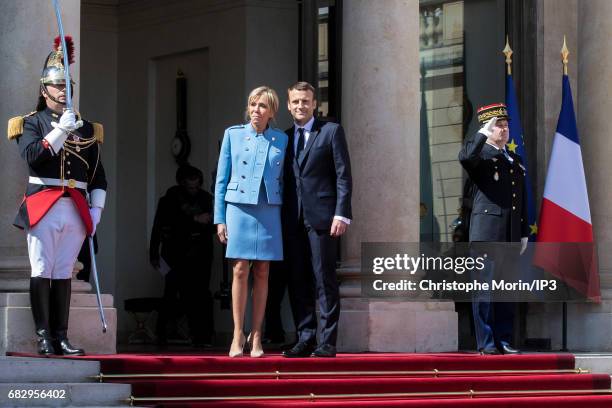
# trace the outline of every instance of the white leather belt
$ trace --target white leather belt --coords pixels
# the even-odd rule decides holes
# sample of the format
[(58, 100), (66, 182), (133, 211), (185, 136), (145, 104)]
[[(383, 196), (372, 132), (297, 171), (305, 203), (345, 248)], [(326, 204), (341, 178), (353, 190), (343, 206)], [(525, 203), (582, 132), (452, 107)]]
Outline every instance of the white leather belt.
[(42, 178), (30, 176), (29, 179), (29, 183), (34, 184), (50, 186), (63, 186), (71, 188), (78, 188), (86, 190), (87, 188), (87, 182), (77, 181), (73, 179), (63, 180), (51, 178)]

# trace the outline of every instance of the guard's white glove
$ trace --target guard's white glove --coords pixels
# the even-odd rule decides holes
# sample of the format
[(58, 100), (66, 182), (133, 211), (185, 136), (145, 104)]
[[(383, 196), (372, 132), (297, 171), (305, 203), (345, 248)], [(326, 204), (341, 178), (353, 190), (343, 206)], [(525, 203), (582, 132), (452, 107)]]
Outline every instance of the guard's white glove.
[(60, 118), (59, 123), (51, 122), (54, 129), (46, 135), (44, 139), (49, 143), (55, 153), (59, 152), (62, 148), (65, 141), (68, 136), (68, 132), (74, 131), (82, 125), (82, 121), (77, 122), (74, 112), (71, 110), (66, 110)]
[(98, 225), (101, 219), (101, 217), (102, 209), (98, 207), (93, 207), (89, 209), (92, 222), (93, 229), (91, 235), (92, 236), (95, 234), (97, 225)]
[(78, 127), (76, 121), (76, 117), (73, 110), (69, 109), (62, 114), (59, 120), (59, 127), (66, 132), (70, 132), (76, 130)]
[(488, 137), (492, 136), (493, 132), (493, 129), (496, 123), (497, 119), (497, 117), (493, 117), (486, 123), (480, 128), (478, 132)]
[(522, 237), (521, 240), (521, 244), (520, 255), (522, 255), (525, 251), (527, 247), (528, 243), (528, 237)]

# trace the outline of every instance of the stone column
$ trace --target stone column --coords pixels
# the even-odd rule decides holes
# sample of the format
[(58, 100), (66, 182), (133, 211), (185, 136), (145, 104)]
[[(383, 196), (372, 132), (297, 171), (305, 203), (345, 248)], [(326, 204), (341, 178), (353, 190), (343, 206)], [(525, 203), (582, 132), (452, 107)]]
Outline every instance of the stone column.
[[(57, 34), (57, 25), (52, 2), (45, 0), (36, 0), (25, 2), (5, 2), (0, 18), (0, 36), (3, 57), (0, 61), (0, 69), (3, 74), (0, 78), (0, 91), (7, 103), (0, 104), (0, 119), (5, 123), (9, 118), (31, 112), (36, 106), (40, 76), (45, 58), (51, 50), (53, 39)], [(0, 141), (0, 160), (6, 173), (0, 198), (0, 276), (0, 291), (13, 290), (27, 290), (27, 282), (22, 279), (24, 275), (29, 276), (29, 265), (25, 237), (24, 233), (12, 226), (18, 206), (24, 193), (27, 170), (23, 160), (19, 156), (16, 143), (7, 141), (5, 133)], [(80, 0), (70, 0), (61, 2), (63, 21), (66, 33), (72, 35), (77, 45), (79, 44), (80, 16)], [(78, 60), (71, 71), (76, 81), (80, 80)], [(74, 96), (78, 99), (78, 87)]]
[[(570, 79), (575, 104), (578, 104), (578, 87), (576, 70), (578, 50), (578, 31), (577, 18), (579, 0), (563, 0), (563, 7), (559, 7), (559, 2), (555, 0), (537, 0), (537, 96), (536, 111), (538, 145), (536, 157), (538, 173), (535, 181), (540, 187), (539, 191), (543, 192), (548, 164), (561, 104), (562, 89), (561, 84), (563, 71), (560, 56), (560, 52), (565, 34), (571, 54), (569, 63)], [(541, 197), (537, 197), (537, 208), (539, 208)], [(520, 61), (520, 56), (516, 56), (515, 61)]]
[(414, 1), (386, 0), (382, 8), (380, 3), (367, 0), (354, 0), (344, 3), (343, 16), (342, 97), (342, 122), (347, 134), (353, 174), (353, 221), (342, 243), (343, 268), (340, 269), (342, 305), (338, 348), (348, 351), (439, 351), (457, 349), (457, 317), (452, 303), (430, 302), (401, 302), (361, 297), (359, 274), (361, 242), (417, 242), (419, 238), (419, 113), (420, 106), (419, 73), (419, 3)]
[(599, 249), (599, 262), (602, 294), (602, 298), (612, 300), (612, 253), (606, 249), (612, 247), (612, 209), (609, 204), (612, 199), (612, 186), (609, 181), (612, 173), (612, 164), (609, 159), (612, 155), (612, 142), (610, 138), (610, 122), (609, 115), (612, 110), (612, 101), (610, 97), (612, 90), (612, 62), (610, 58), (612, 54), (612, 28), (606, 22), (612, 15), (612, 2), (604, 0), (592, 0), (587, 2), (580, 2), (578, 17), (579, 21), (579, 50), (574, 55), (577, 59), (578, 71), (572, 74), (578, 78), (578, 123), (589, 194), (591, 213), (595, 236)]
[(612, 17), (612, 2), (604, 0), (591, 0), (586, 2), (579, 2), (578, 11), (578, 49), (574, 56), (577, 60), (577, 72), (570, 72), (578, 81), (577, 119), (589, 196), (590, 206), (595, 242), (597, 242), (602, 300), (600, 305), (580, 305), (570, 309), (569, 333), (594, 333), (594, 336), (569, 336), (576, 348), (595, 351), (612, 351), (612, 253), (608, 250), (612, 245), (612, 209), (609, 204), (612, 199), (612, 187), (610, 183), (612, 146), (609, 115), (612, 110), (612, 101), (609, 96), (612, 91), (612, 62), (609, 58), (612, 54), (612, 28), (607, 23)]
[[(0, 142), (0, 161), (5, 172), (0, 197), (0, 325), (0, 354), (10, 351), (33, 352), (35, 348), (33, 336), (34, 330), (28, 296), (30, 269), (24, 232), (12, 226), (17, 209), (23, 195), (27, 178), (27, 168), (20, 156), (15, 141), (8, 142), (4, 133)], [(39, 81), (45, 59), (53, 47), (53, 39), (59, 34), (52, 2), (45, 0), (3, 2), (0, 17), (0, 47), (2, 54), (0, 61), (0, 93), (5, 103), (0, 104), (0, 120), (5, 121), (12, 117), (26, 114), (34, 110), (37, 102)], [(91, 352), (115, 352), (116, 315), (112, 305), (112, 297), (107, 295), (102, 296), (107, 316), (109, 329), (106, 334), (100, 335), (95, 296), (82, 293), (75, 293), (72, 298), (72, 309), (69, 334), (74, 342)], [(80, 10), (80, 0), (62, 0), (61, 5), (62, 17), (65, 33), (72, 36), (76, 47), (76, 62), (71, 67), (71, 73), (75, 81), (79, 84)], [(73, 280), (73, 292), (86, 292), (91, 291), (91, 284)], [(75, 105), (78, 106), (79, 87), (76, 87), (74, 97)]]
[[(612, 52), (612, 44), (609, 40), (612, 35), (612, 29), (607, 23), (612, 17), (612, 3), (605, 0), (571, 1), (561, 10), (555, 1), (545, 0), (543, 9), (549, 17), (545, 19), (544, 32), (557, 31), (556, 39), (550, 38), (543, 43), (545, 47), (552, 49), (549, 64), (553, 67), (555, 80), (547, 81), (558, 99), (554, 110), (549, 116), (555, 123), (546, 123), (547, 139), (551, 145), (561, 100), (561, 82), (562, 68), (559, 52), (564, 34), (569, 32), (568, 45), (570, 52), (568, 73), (570, 77), (576, 112), (595, 240), (597, 244), (602, 300), (601, 304), (585, 303), (569, 303), (568, 308), (568, 334), (567, 345), (569, 350), (594, 351), (612, 351), (612, 253), (608, 250), (612, 244), (612, 210), (609, 205), (612, 195), (612, 186), (609, 182), (612, 168), (609, 158), (612, 153), (609, 126), (609, 115), (612, 105), (609, 95), (612, 90), (612, 63), (609, 58)], [(551, 337), (552, 349), (558, 349), (561, 345), (561, 306), (556, 303), (531, 306), (528, 322), (529, 337)], [(550, 147), (541, 152), (549, 157)]]
[[(0, 119), (4, 124), (11, 117), (26, 114), (34, 109), (38, 92), (38, 86), (44, 59), (51, 49), (53, 39), (52, 34), (57, 30), (51, 1), (40, 0), (28, 2), (5, 2), (0, 18), (0, 34), (3, 56), (0, 60), (0, 69), (3, 74), (0, 78), (0, 87), (5, 103), (0, 105)], [(24, 234), (12, 226), (17, 208), (24, 191), (24, 181), (27, 173), (23, 160), (19, 157), (16, 144), (8, 141), (4, 132), (0, 144), (0, 160), (6, 173), (3, 182), (2, 194), (0, 200), (0, 260), (7, 263), (7, 258), (22, 257), (27, 255)]]
[[(539, 211), (547, 173), (548, 163), (553, 142), (561, 105), (562, 89), (562, 77), (563, 71), (560, 52), (565, 34), (571, 54), (569, 64), (570, 80), (575, 104), (579, 102), (576, 69), (578, 46), (578, 27), (577, 22), (578, 0), (567, 0), (563, 2), (563, 7), (559, 7), (559, 2), (552, 0), (537, 0), (537, 96), (536, 111), (537, 133), (537, 150), (535, 159), (537, 163), (537, 171), (536, 180), (541, 195), (536, 197), (536, 207)], [(562, 305), (558, 303), (531, 303), (529, 307), (527, 317), (527, 338), (539, 338), (550, 339), (552, 349), (557, 350), (561, 348), (561, 327)]]

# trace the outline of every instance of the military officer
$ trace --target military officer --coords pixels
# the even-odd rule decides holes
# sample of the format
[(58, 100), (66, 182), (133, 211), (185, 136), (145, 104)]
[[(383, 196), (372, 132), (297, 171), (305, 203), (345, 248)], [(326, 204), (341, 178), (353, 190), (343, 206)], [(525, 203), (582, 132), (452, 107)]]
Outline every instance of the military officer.
[[(45, 61), (41, 78), (38, 105), (33, 113), (10, 119), (8, 137), (17, 142), (20, 155), (26, 162), (29, 176), (24, 198), (21, 204), (14, 225), (26, 230), (29, 256), (31, 267), (30, 291), (31, 307), (35, 325), (39, 354), (82, 355), (84, 351), (71, 345), (67, 337), (71, 291), (71, 276), (77, 256), (86, 236), (94, 233), (104, 207), (107, 187), (104, 169), (100, 160), (100, 145), (103, 139), (103, 130), (100, 124), (79, 120), (77, 113), (66, 109), (66, 87), (62, 48), (57, 37), (54, 48)], [(73, 63), (73, 47), (71, 37), (66, 37), (69, 60)]]
[[(507, 150), (506, 145), (509, 139), (508, 116), (506, 107), (502, 102), (478, 108), (478, 121), (482, 127), (476, 134), (466, 139), (458, 157), (474, 186), (472, 192), (473, 205), (470, 222), (469, 235), (469, 242), (522, 242), (522, 251), (527, 243), (528, 231), (525, 183), (525, 171), (519, 155)], [(489, 296), (473, 299), (473, 310), (478, 349), (485, 354), (511, 354), (519, 352), (511, 346), (514, 304), (498, 302), (491, 305)], [(493, 264), (488, 264), (489, 272), (492, 273)]]

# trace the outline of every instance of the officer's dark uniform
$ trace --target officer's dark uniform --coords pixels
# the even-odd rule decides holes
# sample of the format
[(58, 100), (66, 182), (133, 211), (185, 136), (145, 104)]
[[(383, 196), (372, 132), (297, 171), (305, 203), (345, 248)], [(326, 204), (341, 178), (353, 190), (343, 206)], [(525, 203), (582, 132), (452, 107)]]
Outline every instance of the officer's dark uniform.
[[(103, 166), (100, 160), (100, 148), (99, 144), (102, 140), (101, 126), (96, 125), (98, 131), (96, 136), (93, 123), (85, 121), (82, 127), (74, 131), (58, 154), (54, 154), (43, 138), (53, 129), (51, 122), (57, 122), (59, 115), (48, 108), (22, 117), (22, 129), (19, 118), (13, 120), (13, 125), (18, 131), (11, 135), (17, 142), (20, 154), (27, 164), (30, 181), (37, 179), (43, 183), (28, 182), (24, 197), (13, 225), (28, 230), (35, 226), (61, 197), (71, 197), (86, 228), (87, 233), (91, 233), (92, 225), (85, 191), (106, 190), (107, 185)], [(82, 350), (71, 347), (67, 340), (71, 286), (70, 277), (63, 276), (63, 279), (51, 279), (43, 275), (32, 277), (30, 283), (31, 307), (39, 343), (39, 350), (44, 354), (81, 354)], [(64, 180), (67, 185), (61, 186), (44, 184), (46, 180)], [(48, 348), (49, 341), (56, 345)], [(71, 187), (74, 183), (80, 186)]]
[[(19, 148), (20, 155), (28, 163), (28, 175), (33, 178), (46, 179), (62, 179), (67, 181), (62, 196), (72, 196), (81, 214), (81, 201), (77, 195), (73, 196), (71, 192), (78, 192), (82, 198), (82, 202), (86, 204), (86, 191), (90, 192), (96, 189), (106, 190), (107, 186), (104, 169), (100, 160), (100, 144), (103, 140), (102, 126), (83, 120), (83, 126), (72, 132), (73, 136), (69, 136), (62, 151), (56, 154), (44, 142), (44, 136), (53, 130), (52, 121), (57, 123), (60, 115), (48, 108), (32, 113), (23, 117), (23, 129), (20, 135), (15, 135)], [(24, 200), (19, 209), (14, 225), (23, 229), (29, 229), (33, 222), (37, 221), (39, 212), (45, 212), (54, 204), (47, 199), (38, 201), (35, 196), (30, 202), (30, 197), (42, 191), (57, 190), (62, 190), (61, 187), (28, 182)], [(70, 187), (72, 181), (86, 183), (88, 188)], [(88, 210), (82, 216), (85, 223), (90, 223)], [(99, 130), (94, 135), (94, 127)]]
[[(509, 158), (504, 154), (504, 150), (486, 143), (488, 137), (480, 132), (466, 139), (459, 155), (459, 160), (473, 183), (472, 197), (473, 203), (469, 231), (469, 242), (517, 242), (528, 235), (528, 229), (525, 180), (526, 174), (519, 155), (507, 151)], [(473, 302), (473, 311), (478, 347), (480, 351), (492, 352), (498, 348), (502, 350), (511, 343), (514, 309), (514, 304), (497, 302), (491, 307), (487, 297), (483, 300), (475, 298)], [(499, 119), (508, 117), (503, 105), (503, 114), (496, 113)], [(479, 117), (481, 124), (487, 121)]]
[(473, 193), (473, 202), (468, 239), (472, 242), (480, 241), (493, 242), (518, 242), (521, 238), (530, 235), (527, 220), (525, 182), (525, 171), (520, 156), (512, 152), (507, 153), (514, 160), (511, 164), (500, 149), (486, 143), (487, 137), (479, 132), (465, 140), (464, 146), (459, 154), (459, 159), (475, 186)]

